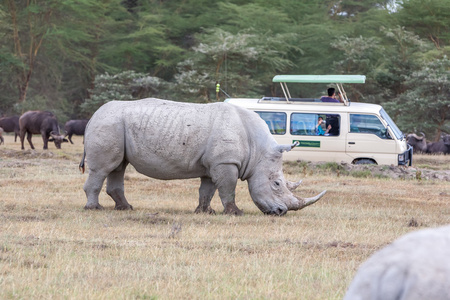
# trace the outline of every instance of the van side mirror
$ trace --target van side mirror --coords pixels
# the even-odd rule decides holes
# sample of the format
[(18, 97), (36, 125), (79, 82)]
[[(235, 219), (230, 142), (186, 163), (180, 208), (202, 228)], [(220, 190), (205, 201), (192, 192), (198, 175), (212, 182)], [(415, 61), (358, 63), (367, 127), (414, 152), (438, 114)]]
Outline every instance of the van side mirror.
[(392, 139), (392, 135), (391, 130), (389, 124), (386, 129), (383, 131), (385, 131), (384, 134), (385, 135), (387, 139)]

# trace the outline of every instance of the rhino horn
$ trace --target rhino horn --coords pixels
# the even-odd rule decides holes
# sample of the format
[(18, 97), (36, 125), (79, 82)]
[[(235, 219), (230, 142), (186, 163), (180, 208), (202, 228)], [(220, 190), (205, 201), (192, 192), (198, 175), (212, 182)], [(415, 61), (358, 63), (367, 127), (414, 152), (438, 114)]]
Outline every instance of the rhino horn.
[(309, 198), (304, 198), (298, 197), (294, 195), (297, 200), (298, 200), (297, 204), (293, 204), (288, 207), (288, 210), (299, 210), (304, 208), (305, 207), (315, 203), (316, 202), (323, 196), (325, 195), (326, 191), (326, 189), (319, 194), (313, 197)]
[(299, 144), (299, 142), (297, 141), (292, 144), (281, 145), (277, 145), (277, 146), (276, 150), (280, 152), (280, 153), (287, 152), (291, 150)]
[(295, 190), (302, 182), (302, 180), (297, 181), (299, 182), (295, 182), (287, 181), (287, 187), (291, 192)]

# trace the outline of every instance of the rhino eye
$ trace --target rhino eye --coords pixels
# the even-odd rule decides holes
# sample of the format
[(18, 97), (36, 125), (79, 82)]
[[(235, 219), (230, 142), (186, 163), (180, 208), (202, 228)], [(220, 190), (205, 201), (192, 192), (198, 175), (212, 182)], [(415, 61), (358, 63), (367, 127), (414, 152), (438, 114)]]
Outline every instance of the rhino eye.
[(275, 185), (280, 186), (280, 183), (278, 181), (274, 181)]

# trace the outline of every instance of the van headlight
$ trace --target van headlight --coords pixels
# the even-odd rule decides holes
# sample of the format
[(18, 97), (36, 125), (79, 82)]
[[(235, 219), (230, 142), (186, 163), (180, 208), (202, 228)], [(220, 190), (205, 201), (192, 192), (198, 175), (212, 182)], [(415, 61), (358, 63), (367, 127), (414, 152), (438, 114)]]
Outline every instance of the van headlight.
[(399, 154), (398, 157), (398, 161), (403, 162), (405, 161), (405, 154)]

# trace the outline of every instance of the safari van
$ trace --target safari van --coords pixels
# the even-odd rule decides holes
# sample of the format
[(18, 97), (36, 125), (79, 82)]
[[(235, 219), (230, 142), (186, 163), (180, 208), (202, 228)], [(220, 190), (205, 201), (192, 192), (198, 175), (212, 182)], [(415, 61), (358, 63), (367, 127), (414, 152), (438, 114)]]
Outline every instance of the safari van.
[[(297, 144), (291, 151), (283, 154), (285, 160), (298, 160), (344, 162), (354, 164), (403, 165), (412, 165), (412, 147), (407, 144), (405, 136), (385, 111), (381, 105), (353, 102), (348, 99), (343, 87), (343, 83), (365, 83), (365, 76), (361, 75), (278, 75), (273, 78), (273, 82), (280, 83), (284, 97), (264, 97), (260, 99), (240, 98), (227, 98), (225, 102), (255, 111), (265, 121), (276, 141), (280, 144)], [(319, 95), (309, 98), (292, 98), (287, 83), (308, 83), (323, 84), (324, 90), (332, 84), (340, 95), (342, 102), (322, 102)]]

